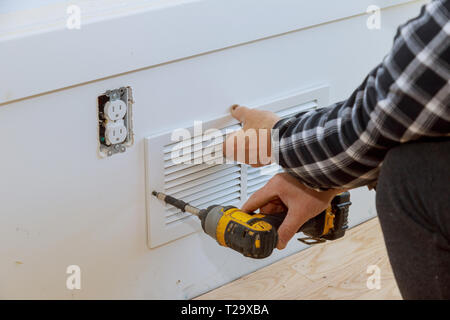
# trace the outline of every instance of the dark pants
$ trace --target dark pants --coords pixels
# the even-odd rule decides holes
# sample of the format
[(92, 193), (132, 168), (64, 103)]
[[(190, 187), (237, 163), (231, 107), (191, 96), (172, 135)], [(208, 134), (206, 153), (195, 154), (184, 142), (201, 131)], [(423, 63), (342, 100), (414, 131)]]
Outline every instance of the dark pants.
[(376, 205), (389, 257), (399, 289), (404, 299), (450, 299), (450, 141), (406, 144), (391, 150), (385, 159), (381, 170), (377, 186)]

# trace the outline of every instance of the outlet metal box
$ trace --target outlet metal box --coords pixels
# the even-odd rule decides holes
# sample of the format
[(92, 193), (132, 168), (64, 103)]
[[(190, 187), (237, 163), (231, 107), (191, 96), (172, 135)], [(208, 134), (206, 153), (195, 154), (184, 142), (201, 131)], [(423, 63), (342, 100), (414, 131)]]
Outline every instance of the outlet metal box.
[(103, 94), (98, 97), (98, 150), (99, 156), (103, 158), (111, 156), (115, 154), (125, 152), (127, 148), (133, 145), (134, 141), (132, 114), (132, 106), (134, 102), (131, 87), (122, 87), (117, 89), (108, 90)]

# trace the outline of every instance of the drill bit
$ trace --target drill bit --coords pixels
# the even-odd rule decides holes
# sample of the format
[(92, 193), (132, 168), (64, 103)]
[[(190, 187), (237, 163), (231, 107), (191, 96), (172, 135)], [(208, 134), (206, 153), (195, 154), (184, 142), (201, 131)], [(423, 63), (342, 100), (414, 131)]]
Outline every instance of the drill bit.
[(181, 200), (177, 199), (173, 197), (160, 192), (153, 191), (152, 194), (153, 195), (160, 200), (164, 201), (164, 202), (173, 206), (179, 209), (183, 212), (188, 212), (199, 217), (201, 209), (195, 207)]

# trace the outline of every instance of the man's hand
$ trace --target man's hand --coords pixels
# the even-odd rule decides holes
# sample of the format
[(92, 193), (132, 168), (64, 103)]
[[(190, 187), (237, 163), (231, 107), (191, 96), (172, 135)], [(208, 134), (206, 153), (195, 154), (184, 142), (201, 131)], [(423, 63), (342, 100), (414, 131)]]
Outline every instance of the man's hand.
[(276, 175), (262, 188), (254, 193), (242, 207), (243, 211), (249, 212), (253, 212), (260, 208), (260, 213), (269, 214), (284, 212), (287, 210), (287, 215), (280, 227), (278, 231), (279, 238), (277, 246), (278, 249), (284, 249), (289, 241), (303, 224), (317, 215), (327, 208), (335, 196), (344, 191), (335, 189), (322, 192), (315, 191), (305, 186), (296, 179), (287, 173), (282, 173)]
[(251, 109), (234, 104), (231, 108), (231, 115), (242, 123), (243, 128), (229, 135), (223, 145), (223, 153), (226, 158), (243, 163), (249, 164), (254, 167), (270, 164), (271, 158), (271, 130), (275, 124), (280, 118), (275, 114), (269, 111), (264, 111)]
[[(270, 214), (287, 211), (287, 216), (278, 231), (279, 238), (277, 248), (282, 250), (304, 223), (317, 215), (328, 207), (335, 195), (345, 190), (332, 190), (320, 192), (308, 188), (286, 172), (276, 175), (262, 188), (253, 194), (244, 205), (242, 209), (248, 212), (253, 212), (260, 208), (261, 213)], [(235, 105), (231, 109), (231, 115), (243, 124), (243, 128), (227, 137), (223, 147), (225, 157), (257, 167), (271, 163), (263, 160), (263, 157), (271, 157), (271, 129), (280, 118), (272, 112), (251, 109)]]

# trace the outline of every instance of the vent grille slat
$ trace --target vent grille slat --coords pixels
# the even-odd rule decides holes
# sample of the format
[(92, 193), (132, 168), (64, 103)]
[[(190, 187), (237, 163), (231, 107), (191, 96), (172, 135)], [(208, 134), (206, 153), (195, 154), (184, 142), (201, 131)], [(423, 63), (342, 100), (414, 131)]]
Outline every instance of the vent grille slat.
[(239, 174), (233, 174), (225, 177), (219, 180), (215, 180), (196, 186), (176, 192), (170, 192), (171, 195), (177, 198), (183, 199), (188, 196), (195, 193), (201, 193), (205, 191), (216, 190), (216, 189), (221, 190), (220, 188), (224, 189), (236, 185), (240, 185), (241, 182)]
[[(279, 172), (283, 171), (282, 170), (282, 168), (278, 165), (271, 165), (271, 166), (263, 168), (258, 168), (258, 170), (252, 170), (248, 169), (247, 173), (249, 181), (255, 178), (262, 176), (266, 176), (271, 177)], [(251, 168), (254, 169), (256, 168)]]
[(240, 167), (235, 165), (218, 165), (199, 171), (187, 176), (183, 175), (179, 176), (176, 180), (171, 179), (165, 183), (166, 188), (171, 188), (175, 186), (190, 182), (196, 185), (202, 182), (202, 180), (199, 179), (209, 175), (219, 178), (222, 175), (235, 172), (240, 171)]
[(189, 193), (189, 190), (197, 189), (201, 191), (202, 190), (221, 183), (226, 183), (229, 181), (236, 179), (240, 179), (241, 175), (239, 171), (237, 171), (229, 174), (223, 175), (220, 172), (217, 174), (209, 176), (199, 179), (193, 183), (189, 182), (177, 186), (166, 188), (165, 191), (166, 193), (171, 195), (174, 194), (179, 194), (184, 191)]
[(220, 130), (222, 139), (220, 139), (218, 135), (213, 135), (213, 134), (201, 136), (198, 135), (191, 138), (180, 141), (175, 141), (168, 144), (163, 148), (163, 154), (169, 154), (173, 152), (171, 151), (176, 151), (181, 150), (184, 148), (191, 147), (191, 150), (200, 150), (210, 145), (214, 145), (222, 143), (224, 140), (225, 135), (233, 132), (240, 129), (242, 127), (238, 124), (228, 126)]
[(184, 168), (182, 165), (180, 169), (176, 171), (172, 170), (165, 171), (165, 175), (166, 175), (165, 181), (168, 182), (187, 176), (192, 176), (196, 173), (201, 171), (215, 167), (219, 170), (223, 168), (219, 168), (219, 166), (215, 165), (211, 165), (203, 163), (204, 164), (198, 164), (190, 166)]
[(268, 182), (272, 176), (259, 176), (261, 177), (257, 177), (251, 180), (248, 180), (247, 185), (248, 188), (258, 184), (262, 183), (264, 184)]
[[(206, 162), (213, 164), (220, 164), (225, 163), (225, 159), (223, 157), (222, 152), (222, 148), (219, 152), (213, 152), (204, 155), (199, 153), (195, 155), (195, 156), (191, 158), (187, 157), (182, 157), (174, 159), (169, 160), (164, 163), (164, 167), (167, 173), (179, 171), (181, 167), (182, 168), (187, 168), (201, 163)], [(172, 160), (175, 160), (179, 163), (176, 163)]]
[(261, 188), (277, 173), (282, 171), (282, 169), (278, 164), (274, 164), (267, 167), (261, 168), (256, 168), (248, 167), (247, 172), (247, 196), (249, 197), (255, 192)]
[(201, 153), (201, 151), (207, 148), (213, 148), (217, 146), (221, 147), (224, 140), (225, 140), (223, 135), (221, 139), (214, 139), (214, 142), (209, 141), (209, 143), (204, 142), (195, 144), (196, 145), (191, 145), (187, 144), (187, 145), (180, 146), (184, 141), (179, 142), (172, 147), (166, 152), (164, 152), (164, 161), (170, 161), (173, 153), (178, 154), (182, 154), (178, 158), (182, 159), (189, 156), (192, 158), (193, 154)]
[[(213, 204), (225, 204), (229, 200), (236, 199), (240, 197), (240, 192), (237, 191), (226, 195), (225, 193), (219, 193), (215, 194), (192, 201), (191, 200), (191, 205), (203, 208)], [(171, 207), (167, 212), (174, 212), (181, 211), (176, 208)]]
[[(223, 197), (220, 195), (217, 197), (212, 196), (204, 199), (199, 199), (195, 201), (192, 201), (192, 205), (200, 207), (207, 207), (213, 204), (226, 205), (230, 204), (230, 205), (239, 203), (240, 199), (240, 192), (236, 192)], [(166, 226), (180, 220), (192, 216), (188, 213), (184, 213), (179, 210), (175, 208), (170, 208), (172, 209), (166, 210)]]
[(196, 136), (189, 139), (180, 140), (178, 141), (174, 141), (169, 144), (165, 146), (164, 145), (163, 152), (165, 154), (169, 153), (168, 154), (172, 153), (172, 151), (179, 151), (185, 148), (191, 147), (191, 150), (196, 148), (201, 149), (201, 147), (205, 142), (209, 141), (207, 137), (201, 136)]
[(192, 217), (193, 216), (187, 213), (184, 213), (180, 212), (180, 214), (169, 217), (166, 218), (166, 226), (172, 225), (185, 219)]
[(268, 182), (266, 181), (259, 183), (247, 188), (247, 196), (249, 197), (258, 190), (263, 187), (264, 187), (264, 185)]
[(200, 199), (208, 199), (208, 197), (218, 197), (240, 191), (240, 180), (235, 180), (225, 185), (221, 185), (199, 192), (194, 192), (188, 195), (182, 196), (184, 201), (194, 205), (194, 202)]

